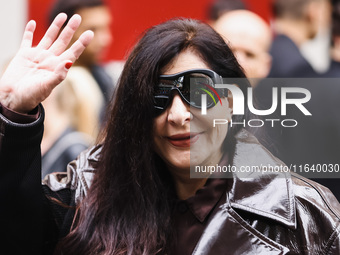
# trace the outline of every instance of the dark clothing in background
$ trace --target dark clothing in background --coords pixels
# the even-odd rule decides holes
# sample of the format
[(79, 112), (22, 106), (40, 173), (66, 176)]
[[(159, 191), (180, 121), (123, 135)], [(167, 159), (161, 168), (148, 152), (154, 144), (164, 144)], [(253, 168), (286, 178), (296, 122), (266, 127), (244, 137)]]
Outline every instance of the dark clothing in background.
[(340, 77), (340, 63), (335, 61), (331, 61), (329, 70), (324, 73), (317, 73), (303, 56), (298, 48), (290, 38), (284, 35), (277, 35), (274, 39), (270, 49), (270, 54), (272, 58), (272, 64), (270, 72), (267, 78), (336, 78)]
[(60, 136), (57, 140), (52, 146), (42, 157), (42, 179), (48, 174), (55, 172), (66, 172), (66, 168), (67, 164), (73, 160), (75, 160), (80, 153), (88, 148), (89, 144), (88, 140), (84, 134), (76, 131), (71, 128), (67, 128)]
[(91, 73), (98, 84), (101, 91), (102, 91), (106, 104), (109, 102), (114, 92), (114, 84), (113, 80), (108, 74), (103, 67), (98, 65), (95, 65), (91, 67)]
[(105, 103), (102, 111), (100, 115), (100, 121), (102, 126), (106, 125), (105, 124), (105, 116), (106, 108), (113, 94), (114, 94), (115, 86), (114, 82), (112, 78), (101, 65), (93, 65), (90, 70), (90, 71), (97, 83), (103, 95)]
[(298, 48), (291, 39), (284, 35), (277, 35), (274, 39), (271, 46), (270, 53), (272, 57), (272, 64), (270, 72), (267, 78), (282, 78), (305, 77), (313, 77), (317, 74), (307, 60), (303, 57)]

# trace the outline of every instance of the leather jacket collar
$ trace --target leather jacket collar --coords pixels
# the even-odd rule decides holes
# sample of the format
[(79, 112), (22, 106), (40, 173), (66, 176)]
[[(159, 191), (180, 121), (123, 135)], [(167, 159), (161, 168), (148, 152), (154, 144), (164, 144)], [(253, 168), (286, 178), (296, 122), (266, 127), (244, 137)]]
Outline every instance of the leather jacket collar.
[(229, 202), (232, 208), (239, 209), (250, 213), (259, 215), (286, 225), (291, 228), (296, 228), (296, 216), (295, 203), (291, 179), (276, 176), (260, 177), (259, 176), (249, 179), (241, 179), (234, 175), (234, 181), (232, 190), (228, 195), (229, 197), (227, 202)]

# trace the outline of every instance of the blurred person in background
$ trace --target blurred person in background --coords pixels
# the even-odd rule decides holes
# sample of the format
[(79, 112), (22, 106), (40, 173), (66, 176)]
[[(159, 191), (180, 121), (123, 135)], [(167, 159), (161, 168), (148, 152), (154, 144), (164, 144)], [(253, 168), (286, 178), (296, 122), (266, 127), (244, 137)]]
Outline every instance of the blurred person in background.
[(52, 172), (65, 172), (67, 164), (74, 159), (83, 151), (89, 147), (91, 139), (87, 134), (77, 131), (77, 125), (79, 125), (79, 119), (81, 119), (81, 109), (87, 102), (78, 97), (70, 83), (66, 83), (61, 86), (59, 85), (43, 103), (44, 109), (48, 113), (45, 118), (43, 139), (41, 144), (42, 162), (42, 178)]
[(278, 78), (283, 77), (316, 77), (322, 74), (326, 76), (339, 74), (336, 69), (339, 69), (332, 66), (332, 62), (330, 56), (330, 23), (331, 9), (329, 0), (273, 0), (274, 27), (275, 37), (270, 52), (272, 56), (272, 68), (268, 77)]
[(106, 104), (109, 100), (113, 92), (114, 85), (112, 80), (101, 64), (108, 48), (112, 40), (112, 36), (110, 30), (110, 26), (112, 19), (108, 8), (102, 0), (56, 0), (53, 5), (50, 11), (50, 21), (52, 22), (56, 15), (60, 12), (64, 12), (70, 17), (77, 12), (82, 18), (82, 22), (71, 40), (70, 45), (74, 43), (85, 30), (92, 30), (94, 33), (94, 38), (84, 52), (74, 64), (70, 70), (68, 76), (58, 89), (52, 93), (52, 96), (43, 102), (47, 115), (42, 143), (42, 177), (51, 172), (62, 172), (66, 171), (68, 163), (76, 158), (80, 152), (87, 148), (90, 144), (94, 144), (103, 122), (103, 118)]
[[(267, 77), (271, 67), (271, 57), (269, 53), (269, 50), (271, 46), (272, 38), (272, 33), (270, 27), (265, 20), (255, 13), (248, 10), (233, 10), (224, 13), (212, 24), (213, 28), (221, 35), (232, 50), (245, 73), (252, 87), (256, 87), (262, 79)], [(256, 136), (263, 145), (268, 146), (267, 139), (264, 139), (262, 132), (262, 128), (248, 127), (246, 129)], [(262, 118), (262, 116), (258, 116), (258, 118)]]
[(85, 68), (91, 74), (98, 85), (103, 95), (105, 102), (108, 102), (111, 97), (114, 88), (112, 79), (101, 65), (104, 57), (113, 39), (110, 29), (112, 18), (110, 11), (103, 0), (56, 0), (50, 12), (50, 23), (61, 12), (66, 13), (70, 17), (74, 14), (79, 14), (82, 18), (82, 23), (76, 32), (71, 42), (72, 43), (78, 39), (81, 33), (89, 29), (93, 31), (95, 35), (93, 40), (80, 57), (74, 64), (74, 66)]
[(237, 10), (242, 10), (246, 9), (246, 7), (245, 3), (241, 0), (214, 0), (210, 5), (208, 9), (209, 24), (211, 24), (215, 23), (217, 19), (221, 17), (224, 14), (230, 11)]
[[(213, 26), (214, 29), (222, 36), (232, 49), (238, 60), (238, 61), (243, 68), (248, 78), (266, 78), (271, 67), (271, 57), (268, 52), (271, 45), (272, 35), (269, 25), (258, 15), (248, 10), (233, 10), (225, 13), (217, 19)], [(256, 86), (256, 80), (250, 79), (252, 86)]]
[(91, 136), (94, 142), (98, 134), (104, 120), (104, 114), (106, 106), (112, 95), (114, 90), (114, 84), (112, 78), (105, 69), (102, 63), (104, 57), (113, 39), (110, 30), (112, 19), (111, 13), (103, 0), (56, 0), (53, 5), (50, 11), (50, 22), (52, 22), (56, 15), (61, 12), (66, 13), (69, 18), (74, 14), (79, 14), (82, 18), (82, 22), (79, 28), (75, 33), (70, 43), (70, 45), (79, 38), (82, 33), (87, 30), (92, 30), (95, 34), (94, 38), (84, 52), (74, 64), (70, 71), (65, 83), (70, 83), (78, 97), (87, 102), (87, 104), (84, 104), (76, 125), (78, 131), (83, 132)]
[(338, 0), (332, 0), (332, 46), (331, 55), (332, 57), (335, 61), (340, 62), (340, 1)]
[[(273, 78), (300, 78), (298, 79), (286, 79), (268, 80), (259, 84), (255, 90), (255, 94), (262, 109), (269, 109), (272, 104), (272, 88), (277, 87), (279, 91), (281, 87), (301, 87), (309, 91), (311, 99), (304, 105), (312, 115), (307, 117), (296, 108), (289, 108), (286, 115), (282, 115), (280, 111), (280, 105), (275, 113), (266, 117), (272, 119), (294, 119), (298, 124), (292, 128), (283, 127), (282, 125), (266, 126), (261, 130), (260, 140), (265, 142), (269, 150), (288, 165), (313, 166), (326, 164), (335, 165), (340, 163), (339, 153), (340, 149), (340, 120), (337, 114), (329, 114), (334, 110), (340, 108), (340, 87), (334, 84), (335, 80), (327, 79), (340, 77), (340, 64), (332, 60), (330, 54), (330, 22), (331, 10), (329, 0), (274, 0), (273, 5), (275, 35), (270, 52), (272, 56), (272, 67), (268, 77)], [(329, 177), (326, 172), (324, 176), (313, 179), (330, 188), (337, 198), (340, 199), (339, 179)], [(299, 98), (302, 94), (292, 93), (288, 97)]]
[(317, 31), (314, 38), (302, 44), (300, 48), (301, 53), (307, 60), (318, 74), (332, 75), (331, 70), (333, 68), (332, 64), (332, 59), (330, 54), (331, 40), (331, 22), (332, 6), (330, 0), (313, 0), (317, 2), (311, 3), (315, 6), (309, 7), (309, 8), (313, 9)]

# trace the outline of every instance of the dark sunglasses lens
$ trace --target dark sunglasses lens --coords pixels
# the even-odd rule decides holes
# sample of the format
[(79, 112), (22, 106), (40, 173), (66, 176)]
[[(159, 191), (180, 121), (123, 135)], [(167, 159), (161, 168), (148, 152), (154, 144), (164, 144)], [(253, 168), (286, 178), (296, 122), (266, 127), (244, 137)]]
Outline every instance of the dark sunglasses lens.
[[(202, 106), (202, 96), (203, 94), (207, 94), (206, 99), (207, 101), (207, 108), (209, 108), (215, 105), (216, 100), (214, 95), (210, 94), (205, 93), (207, 92), (199, 88), (195, 88), (197, 89), (192, 90), (190, 94), (190, 105), (197, 108), (201, 108)], [(214, 97), (214, 99), (210, 96), (211, 95)], [(215, 98), (215, 102), (214, 100)]]
[(158, 86), (156, 88), (154, 94), (154, 102), (155, 108), (162, 109), (164, 109), (167, 105), (169, 99), (171, 95), (171, 91), (173, 87), (174, 81), (170, 80), (160, 80), (160, 82)]
[(207, 108), (209, 108), (213, 106), (216, 100), (215, 98), (217, 97), (212, 90), (215, 84), (212, 78), (206, 75), (197, 73), (198, 74), (190, 74), (190, 77), (188, 77), (188, 80), (190, 80), (190, 93), (187, 98), (187, 99), (190, 103), (190, 105), (194, 107), (201, 108), (202, 106), (202, 94), (207, 94)]
[(156, 108), (163, 109), (167, 106), (167, 101), (168, 103), (169, 97), (167, 96), (154, 96), (154, 105)]

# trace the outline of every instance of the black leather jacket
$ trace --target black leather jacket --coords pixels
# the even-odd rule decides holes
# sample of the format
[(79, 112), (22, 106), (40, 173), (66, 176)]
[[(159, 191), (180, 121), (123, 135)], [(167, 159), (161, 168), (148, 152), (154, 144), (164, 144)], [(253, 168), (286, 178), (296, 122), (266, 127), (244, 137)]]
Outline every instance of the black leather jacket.
[[(272, 173), (261, 174), (252, 172), (253, 173), (234, 173), (232, 189), (228, 192), (225, 204), (221, 206), (219, 212), (209, 219), (209, 223), (195, 249), (193, 254), (283, 254), (340, 254), (340, 205), (328, 189), (299, 175), (287, 173), (278, 174)], [(73, 190), (76, 203), (80, 202), (86, 195), (95, 171), (92, 165), (97, 159), (100, 152), (99, 145), (80, 155), (77, 161), (72, 162), (69, 166), (68, 173), (50, 175), (44, 180), (44, 184), (54, 190), (69, 189)], [(243, 130), (238, 134), (234, 162), (237, 169), (245, 165), (279, 165), (283, 164), (264, 149), (251, 134)]]
[[(208, 219), (209, 223), (196, 246), (193, 254), (307, 254), (340, 254), (340, 205), (328, 189), (316, 183), (295, 174), (286, 173), (280, 174), (274, 173), (260, 174), (248, 173), (241, 175), (235, 173), (232, 178), (232, 188), (226, 195), (226, 202), (219, 208), (218, 213)], [(50, 175), (42, 181), (44, 193), (67, 202), (71, 205), (78, 204), (87, 194), (94, 172), (93, 164), (97, 159), (100, 152), (100, 145), (81, 154), (78, 159), (70, 164), (67, 173), (58, 173)], [(16, 170), (7, 160), (15, 160), (15, 156), (9, 159), (3, 155), (9, 156), (14, 150), (11, 141), (17, 146), (23, 143), (21, 150), (25, 151), (25, 155), (33, 154), (25, 158), (34, 159), (39, 156), (31, 151), (39, 146), (39, 141), (37, 137), (41, 136), (41, 129), (36, 127), (42, 124), (42, 119), (31, 125), (20, 126), (9, 122), (0, 115), (1, 149), (1, 161), (11, 172)], [(242, 165), (267, 164), (278, 165), (283, 164), (265, 150), (254, 137), (245, 131), (241, 131), (238, 135), (234, 160), (235, 167), (239, 169)], [(56, 207), (49, 202), (45, 206), (50, 207), (43, 212), (53, 217), (57, 227), (56, 231), (62, 231), (68, 228), (72, 221), (72, 214), (67, 217), (68, 212), (57, 214), (52, 210)], [(20, 130), (24, 132), (17, 140), (15, 136)], [(17, 178), (23, 184), (25, 179)], [(31, 164), (26, 164), (28, 168)]]

